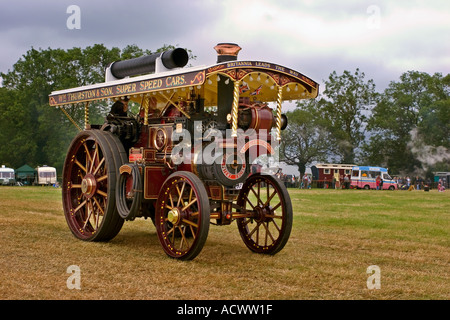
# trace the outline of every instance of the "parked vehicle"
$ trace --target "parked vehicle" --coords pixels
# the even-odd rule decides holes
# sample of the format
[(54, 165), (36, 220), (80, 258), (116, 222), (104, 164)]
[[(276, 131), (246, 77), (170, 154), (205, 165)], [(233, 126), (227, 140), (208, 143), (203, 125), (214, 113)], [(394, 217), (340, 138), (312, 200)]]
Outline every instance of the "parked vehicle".
[(397, 189), (397, 183), (390, 176), (387, 169), (382, 167), (360, 166), (355, 166), (352, 168), (351, 185), (352, 188), (363, 189), (377, 189), (377, 176), (381, 179), (380, 189), (386, 189), (393, 190)]
[(49, 167), (45, 165), (44, 166), (36, 168), (36, 172), (37, 172), (35, 180), (35, 185), (52, 185), (56, 184), (57, 180), (57, 177), (56, 168), (52, 167)]
[(311, 167), (313, 182), (316, 186), (322, 188), (322, 187), (327, 188), (336, 187), (336, 183), (339, 187), (344, 185), (344, 179), (346, 175), (351, 176), (351, 171), (355, 164), (316, 164)]
[[(282, 101), (317, 98), (319, 85), (299, 72), (276, 64), (259, 61), (238, 61), (237, 57), (240, 47), (235, 44), (218, 44), (215, 48), (218, 54), (217, 63), (209, 66), (183, 68), (188, 62), (188, 53), (181, 48), (129, 60), (114, 62), (107, 68), (104, 83), (53, 92), (49, 98), (50, 106), (64, 110), (65, 105), (85, 106), (84, 131), (73, 121), (80, 131), (70, 145), (63, 169), (62, 191), (64, 212), (69, 228), (78, 239), (89, 241), (106, 241), (115, 237), (122, 227), (124, 221), (150, 217), (155, 225), (159, 240), (165, 253), (170, 257), (182, 260), (191, 260), (199, 254), (205, 244), (210, 224), (227, 225), (235, 221), (243, 242), (251, 251), (272, 255), (283, 249), (290, 235), (293, 216), (291, 200), (285, 186), (274, 176), (251, 172), (252, 156), (275, 153), (272, 143), (281, 141), (281, 131), (287, 126), (287, 119), (282, 113)], [(89, 103), (96, 100), (115, 101), (104, 124), (89, 124)], [(139, 115), (131, 116), (125, 112), (120, 114), (113, 112), (115, 105), (128, 106), (128, 100), (140, 106)], [(269, 107), (269, 102), (274, 102), (273, 109)]]
[(15, 173), (14, 169), (6, 167), (7, 166), (3, 165), (2, 166), (0, 169), (0, 184), (3, 185), (15, 185)]

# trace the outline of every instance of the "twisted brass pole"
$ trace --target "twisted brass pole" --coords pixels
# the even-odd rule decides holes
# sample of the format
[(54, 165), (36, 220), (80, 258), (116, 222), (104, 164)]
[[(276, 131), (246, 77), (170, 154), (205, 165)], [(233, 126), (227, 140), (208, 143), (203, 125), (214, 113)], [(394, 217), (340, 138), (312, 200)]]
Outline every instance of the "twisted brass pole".
[(278, 87), (277, 101), (277, 105), (276, 124), (276, 135), (277, 140), (281, 140), (281, 129), (282, 109), (282, 92), (283, 88), (282, 87)]
[(87, 130), (89, 125), (89, 102), (90, 101), (86, 102), (85, 107), (85, 124), (84, 129)]
[(144, 125), (148, 125), (148, 115), (149, 103), (150, 97), (145, 95), (144, 96), (142, 100), (142, 106), (144, 110)]
[(236, 80), (234, 83), (233, 101), (231, 113), (232, 119), (232, 128), (231, 137), (237, 137), (238, 116), (239, 95), (239, 90), (241, 82), (240, 80)]

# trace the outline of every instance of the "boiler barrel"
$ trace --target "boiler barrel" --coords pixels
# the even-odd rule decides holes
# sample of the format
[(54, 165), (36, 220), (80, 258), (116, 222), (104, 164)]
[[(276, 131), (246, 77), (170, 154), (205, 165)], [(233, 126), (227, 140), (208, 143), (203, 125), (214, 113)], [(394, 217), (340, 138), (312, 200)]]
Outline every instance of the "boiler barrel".
[(180, 67), (184, 67), (187, 63), (189, 58), (186, 50), (181, 48), (177, 48), (175, 49), (166, 51), (162, 53), (157, 53), (132, 59), (114, 62), (110, 68), (112, 75), (116, 78), (121, 79), (130, 76), (152, 73), (155, 72), (156, 59), (160, 57), (165, 68), (170, 69)]

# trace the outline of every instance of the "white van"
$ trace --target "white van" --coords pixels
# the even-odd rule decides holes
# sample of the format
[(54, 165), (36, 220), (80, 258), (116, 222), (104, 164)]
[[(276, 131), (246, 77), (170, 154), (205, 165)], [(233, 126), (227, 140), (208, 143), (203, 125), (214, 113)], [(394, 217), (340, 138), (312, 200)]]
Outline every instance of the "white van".
[(377, 176), (380, 176), (382, 180), (382, 189), (394, 190), (397, 189), (397, 184), (390, 176), (386, 168), (379, 167), (363, 166), (356, 166), (352, 168), (351, 184), (351, 188), (364, 189), (376, 189), (376, 180)]

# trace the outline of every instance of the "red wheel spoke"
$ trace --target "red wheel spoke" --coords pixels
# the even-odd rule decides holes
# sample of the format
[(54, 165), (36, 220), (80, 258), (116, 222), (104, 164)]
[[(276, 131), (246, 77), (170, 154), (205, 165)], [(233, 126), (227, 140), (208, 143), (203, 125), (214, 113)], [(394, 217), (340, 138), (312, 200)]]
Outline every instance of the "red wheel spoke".
[(182, 219), (183, 222), (187, 224), (196, 228), (198, 228), (198, 224), (195, 223), (191, 221), (186, 219)]
[(277, 219), (281, 219), (284, 217), (272, 214), (266, 214), (265, 216), (266, 218)]
[(187, 249), (191, 248), (190, 247), (189, 243), (186, 238), (185, 236), (185, 232), (183, 231), (183, 227), (182, 229), (180, 226), (178, 227), (182, 237), (182, 239), (180, 243), (180, 247), (179, 249), (180, 251), (183, 250), (183, 240), (186, 244)]
[(261, 201), (259, 195), (254, 191), (253, 186), (249, 189), (253, 192), (253, 193), (255, 196), (257, 200), (258, 205)]
[(73, 213), (75, 213), (79, 211), (82, 207), (84, 207), (87, 201), (88, 200), (84, 200), (78, 207), (74, 209)]
[(172, 237), (171, 244), (173, 245), (175, 242), (175, 236), (176, 226), (173, 226), (172, 230), (171, 228), (172, 232)]
[(281, 229), (278, 225), (275, 220), (273, 220), (271, 221), (273, 225), (274, 225), (278, 232), (281, 232)]
[(171, 208), (170, 209), (174, 208), (175, 207), (174, 204), (173, 199), (171, 194), (169, 192), (169, 197), (171, 204)]
[(82, 144), (85, 150), (87, 159), (87, 164), (89, 160), (89, 162), (93, 162), (93, 161), (91, 157), (90, 152), (86, 143), (86, 141)]
[(107, 198), (107, 193), (101, 190), (97, 190), (97, 193), (102, 196), (106, 198)]
[(178, 207), (180, 206), (180, 202), (182, 199), (182, 194), (183, 194), (186, 183), (187, 182), (183, 182), (183, 184), (180, 192), (180, 190), (179, 189), (177, 184), (177, 189), (179, 197), (178, 199), (177, 206)]
[(191, 202), (192, 201), (193, 189), (194, 188), (190, 188), (189, 198), (188, 202)]
[(91, 166), (89, 172), (92, 173), (93, 168), (96, 158), (97, 160), (98, 152), (98, 146), (96, 142), (95, 145), (95, 149), (94, 154), (92, 158), (90, 157), (90, 153), (88, 153), (90, 160)]
[[(274, 243), (275, 241), (275, 240), (270, 231), (268, 227), (268, 221), (266, 226), (265, 222), (264, 224), (263, 222), (262, 224), (264, 227), (266, 231), (266, 237), (267, 237), (268, 234)], [(265, 244), (267, 247), (267, 239), (266, 240), (266, 244)]]
[(83, 229), (85, 230), (88, 223), (90, 219), (93, 212), (92, 208), (90, 208), (91, 206), (90, 207), (91, 202), (89, 201), (87, 201), (86, 204), (86, 208), (87, 216), (84, 222), (84, 224), (82, 228)]
[(253, 205), (248, 197), (246, 197), (246, 201), (249, 203), (253, 210), (255, 210), (255, 206)]
[[(268, 196), (269, 197), (268, 198), (264, 204), (264, 206), (268, 206), (270, 203), (270, 202), (277, 193), (275, 189), (271, 196), (270, 197)], [(267, 188), (267, 196), (268, 194), (269, 196), (269, 188)]]
[(101, 212), (101, 215), (104, 215), (104, 209), (103, 211), (102, 207), (98, 201), (95, 197), (93, 197), (94, 201), (96, 204), (99, 211), (99, 215)]
[(252, 236), (255, 231), (259, 231), (259, 228), (261, 223), (259, 222), (257, 222), (257, 224), (253, 230), (248, 234), (250, 238)]
[[(194, 240), (194, 242), (196, 238), (196, 234), (195, 230), (194, 230), (192, 225), (188, 226), (190, 227), (190, 230), (192, 234)], [(197, 227), (198, 229), (198, 226)]]
[(95, 176), (98, 172), (101, 167), (105, 161), (105, 158), (103, 158), (97, 166), (96, 169), (91, 173)]
[(259, 182), (257, 183), (258, 187), (258, 196), (257, 197), (259, 202), (261, 198), (261, 183)]
[(184, 211), (194, 204), (196, 201), (197, 203), (197, 199), (195, 198), (186, 205), (180, 210)]
[(75, 164), (77, 164), (86, 174), (87, 172), (87, 170), (85, 166), (76, 159), (74, 160)]
[(107, 179), (108, 177), (108, 175), (104, 175), (102, 176), (95, 180), (98, 182), (96, 183), (101, 182)]
[(274, 213), (275, 213), (275, 210), (279, 208), (281, 205), (282, 204), (281, 201), (274, 207), (273, 207), (271, 211)]

